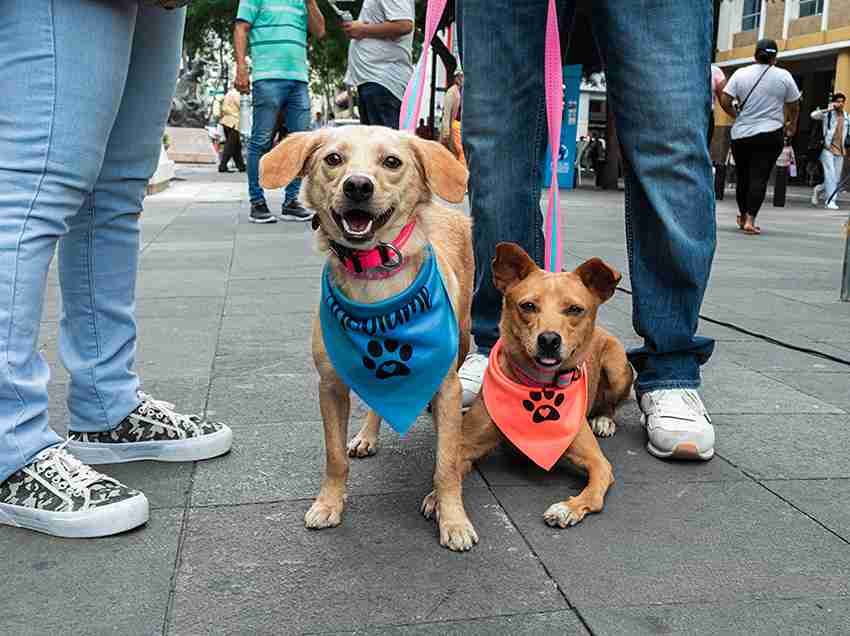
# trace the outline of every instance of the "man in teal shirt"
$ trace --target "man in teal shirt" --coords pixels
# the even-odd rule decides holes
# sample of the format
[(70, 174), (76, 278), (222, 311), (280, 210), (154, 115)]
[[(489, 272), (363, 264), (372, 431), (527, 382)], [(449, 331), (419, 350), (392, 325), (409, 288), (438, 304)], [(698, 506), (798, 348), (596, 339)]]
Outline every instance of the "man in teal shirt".
[[(278, 113), (285, 111), (285, 125), (289, 132), (306, 131), (310, 126), (310, 106), (308, 90), (307, 31), (320, 40), (325, 34), (325, 21), (314, 0), (240, 0), (234, 31), (234, 44), (237, 65), (236, 88), (243, 93), (253, 92), (253, 118), (251, 139), (248, 145), (248, 169), (249, 196), (251, 204), (250, 221), (257, 223), (273, 223), (277, 220), (269, 211), (263, 191), (259, 184), (259, 160), (270, 149)], [(281, 215), (284, 220), (309, 220), (312, 215), (296, 200), (300, 189), (300, 179), (296, 179), (287, 186)], [(253, 70), (253, 88), (251, 84), (246, 57), (249, 47)]]

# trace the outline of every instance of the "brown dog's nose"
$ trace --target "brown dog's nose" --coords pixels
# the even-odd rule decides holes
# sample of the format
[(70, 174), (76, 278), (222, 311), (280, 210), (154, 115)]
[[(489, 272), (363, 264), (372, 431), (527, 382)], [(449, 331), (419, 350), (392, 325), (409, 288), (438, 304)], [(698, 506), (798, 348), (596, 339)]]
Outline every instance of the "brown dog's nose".
[(355, 202), (360, 203), (369, 200), (372, 196), (374, 192), (374, 186), (371, 180), (367, 177), (354, 175), (347, 178), (343, 185), (343, 192), (347, 198)]
[(558, 353), (561, 346), (562, 340), (560, 334), (552, 331), (539, 333), (537, 340), (538, 348), (541, 352), (552, 353)]

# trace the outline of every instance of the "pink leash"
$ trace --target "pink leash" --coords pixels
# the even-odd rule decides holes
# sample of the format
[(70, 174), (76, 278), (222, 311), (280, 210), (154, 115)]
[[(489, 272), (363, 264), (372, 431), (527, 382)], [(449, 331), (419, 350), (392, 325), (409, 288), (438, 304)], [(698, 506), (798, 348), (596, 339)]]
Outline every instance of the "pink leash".
[[(562, 268), (559, 192), (557, 172), (563, 110), (563, 85), (558, 18), (555, 0), (549, 0), (545, 36), (544, 67), (544, 80), (549, 149), (551, 156), (551, 181), (548, 206), (544, 230), (545, 240), (545, 267), (548, 271), (560, 272)], [(399, 128), (414, 135), (420, 113), (421, 99), (426, 82), (426, 73), (431, 41), (435, 37), (438, 25), (446, 4), (446, 0), (428, 0), (426, 15), (425, 37), (422, 54), (405, 91), (400, 117)]]

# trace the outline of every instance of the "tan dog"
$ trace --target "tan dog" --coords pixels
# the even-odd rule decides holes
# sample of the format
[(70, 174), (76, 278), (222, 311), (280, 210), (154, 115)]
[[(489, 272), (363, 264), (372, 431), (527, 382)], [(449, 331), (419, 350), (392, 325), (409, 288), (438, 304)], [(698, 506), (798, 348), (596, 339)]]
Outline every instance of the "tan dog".
[[(530, 377), (544, 385), (553, 383), (558, 374), (586, 365), (588, 392), (587, 408), (577, 434), (563, 456), (588, 473), (588, 484), (579, 495), (551, 505), (543, 516), (547, 524), (563, 528), (580, 522), (588, 512), (601, 512), (606, 492), (614, 482), (612, 469), (593, 435), (612, 436), (616, 427), (613, 419), (616, 406), (629, 395), (633, 379), (633, 372), (620, 342), (595, 324), (598, 307), (613, 296), (621, 274), (597, 258), (589, 260), (570, 273), (551, 273), (540, 270), (520, 246), (510, 243), (500, 243), (492, 266), (495, 286), (504, 294), (500, 331), (502, 347), (498, 361), (500, 368), (509, 379), (520, 384), (528, 384)], [(493, 423), (481, 393), (464, 417), (462, 471), (465, 476), (475, 461), (494, 449), (503, 438), (502, 431)], [(424, 499), (422, 509), (424, 515), (430, 518), (439, 500), (439, 493), (433, 492)]]
[[(304, 177), (302, 196), (306, 205), (317, 213), (314, 223), (320, 248), (327, 253), (333, 282), (344, 296), (359, 303), (375, 303), (392, 297), (411, 286), (425, 260), (428, 244), (432, 247), (460, 328), (458, 366), (469, 349), (470, 310), (474, 270), (470, 222), (460, 211), (452, 211), (433, 202), (432, 193), (450, 202), (463, 201), (468, 172), (442, 145), (386, 128), (355, 126), (291, 135), (261, 160), (261, 183), (268, 188), (282, 187), (299, 175)], [(305, 516), (306, 527), (317, 529), (340, 525), (345, 500), (349, 456), (365, 456), (376, 452), (380, 415), (370, 410), (363, 428), (346, 449), (351, 393), (330, 363), (318, 317), (314, 323), (312, 342), (314, 361), (320, 377), (320, 404), (324, 425), (326, 452), (326, 472), (319, 495)], [(458, 463), (461, 440), (461, 387), (455, 366), (451, 369), (431, 401), (438, 439), (434, 487), (440, 498), (440, 544), (454, 550), (467, 550), (479, 539), (463, 507)], [(417, 224), (394, 258), (406, 262), (390, 277), (372, 279), (352, 273), (342, 262), (347, 250), (371, 250), (382, 244), (392, 244), (414, 218)]]

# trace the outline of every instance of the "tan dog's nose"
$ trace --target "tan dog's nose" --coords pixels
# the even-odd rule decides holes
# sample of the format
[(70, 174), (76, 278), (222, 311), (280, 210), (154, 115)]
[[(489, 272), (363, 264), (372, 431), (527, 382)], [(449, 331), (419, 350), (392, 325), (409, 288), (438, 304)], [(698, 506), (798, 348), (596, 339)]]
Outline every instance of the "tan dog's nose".
[(343, 191), (346, 197), (352, 201), (357, 203), (361, 203), (370, 199), (374, 192), (374, 185), (368, 177), (356, 175), (352, 175), (346, 179), (343, 185)]
[(562, 341), (560, 334), (552, 331), (539, 333), (537, 340), (538, 347), (541, 352), (552, 353), (556, 353), (559, 351)]

